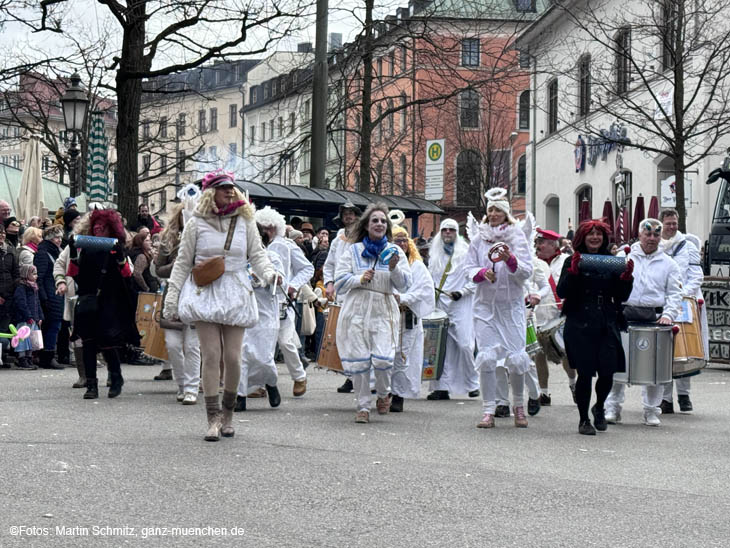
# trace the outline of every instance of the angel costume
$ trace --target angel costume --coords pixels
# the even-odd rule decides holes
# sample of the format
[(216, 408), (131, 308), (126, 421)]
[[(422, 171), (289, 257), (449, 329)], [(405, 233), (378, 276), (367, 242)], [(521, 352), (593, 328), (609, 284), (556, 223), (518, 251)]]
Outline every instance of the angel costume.
[[(494, 228), (485, 222), (476, 227), (476, 236), (471, 242), (464, 267), (469, 279), (477, 283), (473, 309), (474, 330), (478, 349), (476, 365), (481, 374), (484, 415), (494, 416), (496, 408), (496, 368), (498, 360), (505, 360), (505, 366), (510, 373), (516, 422), (518, 415), (524, 419), (523, 393), (524, 389), (524, 374), (531, 368), (531, 361), (526, 351), (526, 322), (524, 298), (524, 285), (533, 273), (532, 257), (525, 234), (509, 215), (509, 205), (506, 199), (494, 199), (490, 190), (487, 194), (489, 206), (496, 205), (507, 214), (507, 222)], [(509, 261), (490, 262), (490, 248), (500, 242), (508, 245), (511, 255)], [(496, 278), (494, 284), (487, 280), (484, 275), (490, 269), (494, 271)]]
[[(390, 388), (390, 378), (399, 336), (400, 313), (398, 305), (392, 294), (396, 291), (406, 294), (412, 282), (411, 270), (404, 253), (399, 247), (386, 242), (385, 249), (393, 249), (401, 257), (393, 271), (378, 257), (369, 257), (363, 242), (357, 242), (349, 247), (336, 264), (335, 289), (338, 294), (347, 294), (339, 315), (336, 332), (337, 347), (345, 373), (352, 377), (358, 401), (358, 411), (369, 411), (371, 404), (369, 376), (372, 368), (375, 374), (375, 387), (378, 398), (387, 398)], [(368, 283), (362, 283), (362, 277), (369, 269), (374, 269), (374, 276)]]
[[(434, 391), (444, 391), (460, 394), (476, 391), (479, 387), (479, 379), (474, 363), (474, 337), (472, 317), (472, 300), (476, 286), (466, 275), (464, 264), (469, 245), (458, 233), (453, 245), (444, 244), (440, 231), (448, 227), (458, 231), (458, 223), (452, 219), (446, 219), (441, 223), (439, 232), (433, 239), (429, 254), (429, 270), (437, 291), (436, 306), (447, 313), (450, 323), (447, 340), (443, 372), (440, 380), (430, 382), (430, 389)], [(449, 296), (454, 292), (462, 294), (460, 299), (454, 300)]]

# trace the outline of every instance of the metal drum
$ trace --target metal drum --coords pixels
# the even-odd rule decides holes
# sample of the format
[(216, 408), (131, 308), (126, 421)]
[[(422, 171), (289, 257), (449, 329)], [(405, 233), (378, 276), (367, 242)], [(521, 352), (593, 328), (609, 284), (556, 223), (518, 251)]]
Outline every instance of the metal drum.
[(537, 333), (537, 338), (542, 350), (545, 355), (546, 359), (554, 363), (560, 363), (566, 356), (563, 331), (564, 333), (565, 317), (559, 317), (538, 328)]
[(696, 374), (706, 366), (701, 326), (701, 318), (697, 300), (691, 297), (683, 297), (682, 312), (677, 324), (679, 331), (675, 336), (674, 345), (673, 378), (679, 378)]
[(529, 355), (534, 355), (541, 350), (541, 346), (538, 341), (536, 329), (534, 325), (534, 320), (532, 317), (528, 317), (526, 324), (526, 350)]
[(611, 255), (589, 254), (585, 254), (580, 256), (579, 269), (584, 272), (611, 274), (620, 274), (624, 272), (626, 267), (626, 257), (618, 257)]
[(628, 333), (622, 333), (622, 342), (626, 358), (626, 373), (614, 373), (614, 382), (642, 385), (653, 385), (669, 382), (672, 378), (673, 338), (672, 326), (668, 326), (656, 324), (629, 324)]
[(422, 377), (422, 381), (439, 380), (443, 372), (444, 363), (449, 324), (450, 323), (447, 315), (444, 311), (437, 309), (427, 316), (421, 319), (424, 332), (424, 343)]

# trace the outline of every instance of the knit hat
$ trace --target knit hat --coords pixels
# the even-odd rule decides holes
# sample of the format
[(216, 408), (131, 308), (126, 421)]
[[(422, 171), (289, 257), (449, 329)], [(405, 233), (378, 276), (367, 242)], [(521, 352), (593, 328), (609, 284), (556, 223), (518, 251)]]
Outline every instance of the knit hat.
[(3, 222), (6, 229), (8, 228), (8, 226), (14, 222), (17, 222), (17, 218), (13, 216), (6, 218)]
[(515, 222), (511, 215), (511, 207), (507, 197), (507, 190), (503, 188), (492, 188), (485, 193), (485, 197), (487, 198), (487, 209), (493, 207), (503, 211), (511, 222)]
[(68, 197), (64, 200), (63, 205), (64, 211), (67, 211), (73, 207), (77, 205), (76, 201), (74, 197)]
[(64, 228), (69, 229), (72, 227), (70, 226), (74, 219), (75, 219), (81, 215), (76, 209), (71, 209), (64, 212), (63, 216), (63, 220)]

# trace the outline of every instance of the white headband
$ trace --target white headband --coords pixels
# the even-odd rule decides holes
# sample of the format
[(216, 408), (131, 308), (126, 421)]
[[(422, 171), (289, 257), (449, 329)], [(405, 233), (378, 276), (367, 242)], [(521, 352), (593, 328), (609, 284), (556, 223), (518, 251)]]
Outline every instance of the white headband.
[(458, 223), (453, 219), (448, 218), (444, 220), (443, 220), (440, 226), (440, 231), (444, 229), (452, 229), (458, 232)]
[(510, 216), (511, 212), (510, 204), (507, 198), (507, 190), (503, 188), (494, 188), (489, 190), (484, 194), (487, 199), (487, 209), (494, 207), (501, 210), (509, 216)]

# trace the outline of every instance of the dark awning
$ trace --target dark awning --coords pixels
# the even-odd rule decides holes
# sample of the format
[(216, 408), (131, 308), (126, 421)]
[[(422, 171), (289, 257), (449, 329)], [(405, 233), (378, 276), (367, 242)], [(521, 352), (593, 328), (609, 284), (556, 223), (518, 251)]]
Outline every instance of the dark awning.
[(336, 215), (340, 205), (348, 201), (364, 209), (368, 204), (376, 202), (384, 202), (392, 209), (396, 208), (402, 210), (409, 218), (423, 213), (444, 214), (443, 210), (431, 202), (421, 198), (390, 195), (380, 195), (339, 190), (323, 189), (293, 185), (287, 186), (271, 183), (263, 184), (240, 180), (236, 183), (249, 194), (252, 201), (258, 205), (268, 205), (287, 215), (299, 215), (324, 218)]

